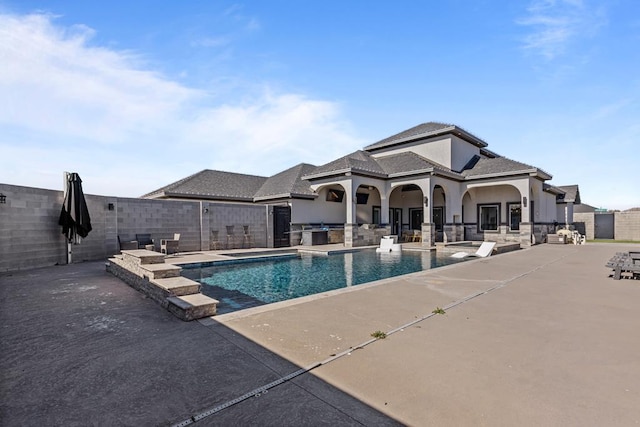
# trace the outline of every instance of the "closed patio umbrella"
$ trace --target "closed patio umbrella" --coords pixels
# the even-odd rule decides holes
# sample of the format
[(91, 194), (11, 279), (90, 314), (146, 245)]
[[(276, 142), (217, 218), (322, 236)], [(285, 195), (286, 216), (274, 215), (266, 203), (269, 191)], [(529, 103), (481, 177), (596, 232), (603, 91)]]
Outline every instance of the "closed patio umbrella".
[(58, 224), (62, 226), (62, 234), (66, 235), (67, 245), (67, 261), (70, 265), (72, 261), (71, 252), (71, 244), (79, 244), (83, 238), (87, 236), (92, 229), (90, 217), (82, 188), (82, 181), (77, 173), (69, 173), (65, 172), (65, 191), (63, 204)]

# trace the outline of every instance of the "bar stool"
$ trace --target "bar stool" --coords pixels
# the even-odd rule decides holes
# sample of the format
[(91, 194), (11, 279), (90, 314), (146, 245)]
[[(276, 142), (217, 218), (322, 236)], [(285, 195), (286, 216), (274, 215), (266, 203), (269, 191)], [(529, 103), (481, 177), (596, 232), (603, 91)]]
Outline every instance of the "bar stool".
[(227, 225), (226, 228), (227, 235), (226, 236), (226, 243), (227, 249), (229, 249), (233, 248), (234, 243), (235, 239), (234, 226), (232, 225)]
[(246, 241), (248, 248), (252, 247), (252, 237), (249, 230), (249, 225), (243, 225), (243, 238), (242, 247), (244, 247)]
[(219, 239), (219, 231), (217, 230), (212, 230), (211, 233), (212, 234), (210, 244), (210, 249), (214, 250), (223, 249), (223, 245), (221, 241)]

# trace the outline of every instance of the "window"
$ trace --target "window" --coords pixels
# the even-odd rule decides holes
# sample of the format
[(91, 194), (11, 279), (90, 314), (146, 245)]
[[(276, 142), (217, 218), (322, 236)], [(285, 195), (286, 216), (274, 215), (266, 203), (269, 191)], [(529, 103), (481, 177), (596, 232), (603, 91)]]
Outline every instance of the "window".
[(479, 231), (498, 231), (499, 218), (500, 204), (488, 204), (486, 205), (478, 205)]
[(341, 190), (331, 189), (329, 191), (328, 189), (326, 200), (328, 201), (341, 203), (343, 199), (344, 195), (344, 191)]
[(367, 204), (368, 199), (369, 195), (368, 193), (356, 193), (356, 203), (359, 204)]
[(511, 231), (515, 231), (519, 230), (519, 225), (521, 221), (522, 215), (521, 205), (518, 201), (514, 203), (508, 203), (507, 205), (508, 209), (509, 225)]
[(379, 206), (373, 206), (372, 209), (372, 214), (373, 224), (381, 224), (381, 207)]

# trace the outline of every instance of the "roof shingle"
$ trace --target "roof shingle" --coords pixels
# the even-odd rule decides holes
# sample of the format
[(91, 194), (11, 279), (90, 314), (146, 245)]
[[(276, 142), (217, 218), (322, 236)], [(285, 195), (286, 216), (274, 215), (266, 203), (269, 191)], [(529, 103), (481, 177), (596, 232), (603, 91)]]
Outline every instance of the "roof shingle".
[(266, 181), (265, 177), (213, 170), (206, 169), (188, 177), (142, 196), (144, 198), (152, 198), (166, 196), (209, 198), (214, 199), (252, 201), (254, 195)]

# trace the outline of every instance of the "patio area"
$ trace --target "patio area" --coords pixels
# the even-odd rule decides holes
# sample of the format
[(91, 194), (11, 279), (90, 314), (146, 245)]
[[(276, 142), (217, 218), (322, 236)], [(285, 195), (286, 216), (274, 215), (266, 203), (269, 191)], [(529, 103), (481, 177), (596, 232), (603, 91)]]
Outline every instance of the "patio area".
[[(582, 245), (544, 245), (400, 277), (300, 301), (291, 301), (192, 322), (183, 322), (104, 271), (104, 264), (94, 262), (0, 274), (0, 338), (4, 344), (0, 360), (0, 423), (4, 425), (74, 424), (173, 425), (305, 369), (293, 378), (206, 417), (195, 425), (243, 424), (266, 425), (566, 425), (634, 425), (640, 422), (640, 367), (637, 363), (640, 285), (638, 280), (614, 280), (605, 264), (615, 252), (638, 250), (638, 245), (592, 244)], [(375, 330), (386, 333), (385, 339), (372, 339)], [(168, 258), (191, 258), (202, 255), (186, 254)], [(432, 313), (442, 307), (444, 315)]]

